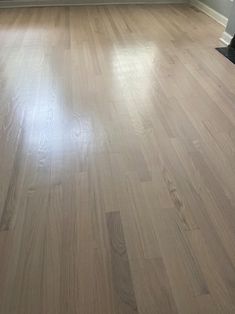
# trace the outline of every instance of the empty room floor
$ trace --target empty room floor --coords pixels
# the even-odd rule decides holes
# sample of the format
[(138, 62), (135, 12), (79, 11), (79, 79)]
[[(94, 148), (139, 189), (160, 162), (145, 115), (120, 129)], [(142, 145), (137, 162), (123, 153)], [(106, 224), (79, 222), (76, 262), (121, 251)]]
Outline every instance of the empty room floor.
[(199, 11), (184, 5), (119, 5), (115, 6), (98, 6), (0, 9), (0, 314), (194, 314), (235, 314), (235, 66), (216, 51), (223, 27)]

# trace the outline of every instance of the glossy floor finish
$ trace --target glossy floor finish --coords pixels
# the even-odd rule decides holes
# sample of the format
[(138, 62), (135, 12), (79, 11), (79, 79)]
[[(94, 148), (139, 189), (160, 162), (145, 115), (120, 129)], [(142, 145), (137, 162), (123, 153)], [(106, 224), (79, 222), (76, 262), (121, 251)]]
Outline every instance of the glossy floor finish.
[(113, 6), (18, 9), (0, 10), (0, 252), (0, 314), (7, 314), (184, 314), (233, 314), (235, 310), (235, 66), (214, 49), (223, 30), (221, 26), (205, 15), (187, 6), (147, 6)]

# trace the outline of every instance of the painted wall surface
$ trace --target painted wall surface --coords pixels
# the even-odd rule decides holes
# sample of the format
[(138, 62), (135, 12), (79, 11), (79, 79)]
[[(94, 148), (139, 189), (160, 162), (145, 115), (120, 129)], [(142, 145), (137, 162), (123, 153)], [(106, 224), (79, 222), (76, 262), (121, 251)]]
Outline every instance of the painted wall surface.
[(233, 4), (234, 3), (229, 0), (199, 0), (203, 3), (219, 13), (225, 16), (225, 17), (229, 17), (230, 11)]
[(226, 29), (226, 32), (233, 36), (235, 33), (235, 2), (234, 0), (232, 7), (230, 11), (230, 13)]

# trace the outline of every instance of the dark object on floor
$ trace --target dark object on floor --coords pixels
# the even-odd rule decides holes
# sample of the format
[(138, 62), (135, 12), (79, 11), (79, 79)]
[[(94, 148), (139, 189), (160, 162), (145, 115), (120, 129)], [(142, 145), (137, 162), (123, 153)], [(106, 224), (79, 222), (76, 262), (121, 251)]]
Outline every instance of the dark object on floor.
[(217, 52), (218, 51), (233, 63), (235, 64), (235, 48), (233, 48), (229, 46), (228, 47), (224, 47), (216, 48)]
[(234, 35), (230, 43), (229, 47), (235, 49), (235, 35)]

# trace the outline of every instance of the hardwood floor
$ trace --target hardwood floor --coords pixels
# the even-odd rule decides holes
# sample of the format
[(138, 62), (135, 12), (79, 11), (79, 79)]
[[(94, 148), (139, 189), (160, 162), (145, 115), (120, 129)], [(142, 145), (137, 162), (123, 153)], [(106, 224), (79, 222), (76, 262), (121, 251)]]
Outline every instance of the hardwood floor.
[(223, 28), (204, 14), (188, 6), (158, 5), (64, 7), (0, 10), (0, 277), (0, 314), (7, 314), (177, 314), (233, 314), (235, 310), (235, 67), (215, 50)]

